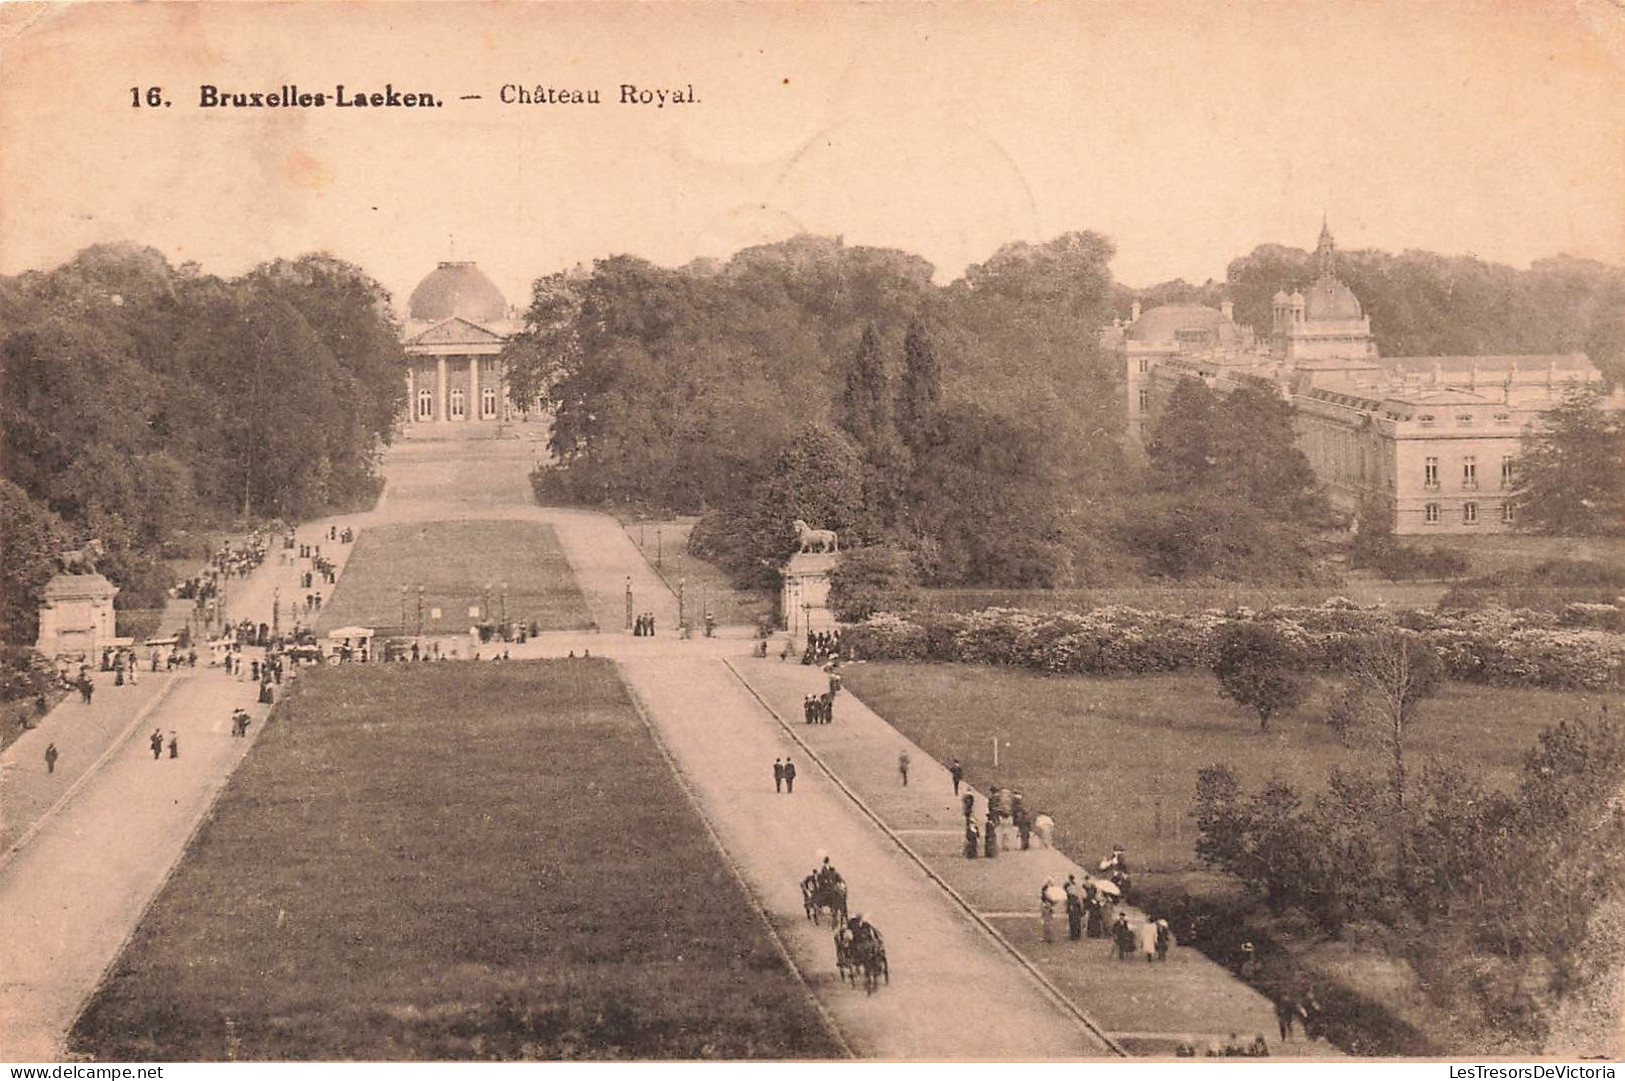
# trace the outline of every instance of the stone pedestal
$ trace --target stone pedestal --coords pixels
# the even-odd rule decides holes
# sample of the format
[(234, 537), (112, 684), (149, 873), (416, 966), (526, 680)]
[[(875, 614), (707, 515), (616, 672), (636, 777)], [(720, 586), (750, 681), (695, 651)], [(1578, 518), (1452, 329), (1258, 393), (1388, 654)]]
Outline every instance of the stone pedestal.
[(39, 636), (36, 648), (48, 657), (63, 655), (81, 655), (87, 659), (95, 657), (102, 646), (111, 643), (115, 637), (115, 619), (113, 602), (118, 588), (100, 574), (60, 574), (48, 581), (42, 593), (43, 601), (39, 614)]
[(840, 562), (841, 553), (798, 553), (792, 557), (782, 570), (781, 611), (792, 641), (799, 645), (810, 631), (816, 633), (834, 629), (837, 623), (827, 605), (829, 574)]

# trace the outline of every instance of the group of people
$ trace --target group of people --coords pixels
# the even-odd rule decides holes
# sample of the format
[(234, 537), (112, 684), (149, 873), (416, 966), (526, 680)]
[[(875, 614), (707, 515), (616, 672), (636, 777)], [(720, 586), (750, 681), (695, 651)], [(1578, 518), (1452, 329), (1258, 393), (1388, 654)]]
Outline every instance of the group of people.
[(792, 793), (797, 771), (793, 761), (786, 757), (775, 759), (773, 771), (776, 792), (788, 794)]
[(804, 697), (804, 724), (828, 724), (833, 722), (833, 709), (834, 697), (832, 693), (827, 692), (817, 696), (809, 694)]
[(839, 630), (815, 633), (808, 629), (805, 648), (802, 658), (802, 664), (822, 663), (839, 658), (841, 649), (841, 638)]
[(656, 635), (656, 620), (653, 613), (642, 613), (635, 618), (633, 628), (633, 635), (639, 637), (651, 637)]
[(239, 707), (232, 712), (232, 726), (231, 733), (232, 737), (246, 738), (251, 719), (247, 711)]
[[(1226, 1041), (1210, 1043), (1204, 1053), (1205, 1057), (1269, 1057), (1270, 1053), (1265, 1038), (1262, 1034), (1257, 1034), (1250, 1044), (1244, 1043), (1237, 1034), (1231, 1033)], [(1195, 1043), (1187, 1041), (1180, 1043), (1175, 1052), (1175, 1057), (1188, 1058), (1199, 1057)]]
[[(148, 740), (155, 761), (162, 757), (166, 744), (161, 730), (155, 728)], [(178, 744), (178, 734), (172, 730), (167, 743), (168, 757), (172, 759), (178, 758), (179, 751)]]

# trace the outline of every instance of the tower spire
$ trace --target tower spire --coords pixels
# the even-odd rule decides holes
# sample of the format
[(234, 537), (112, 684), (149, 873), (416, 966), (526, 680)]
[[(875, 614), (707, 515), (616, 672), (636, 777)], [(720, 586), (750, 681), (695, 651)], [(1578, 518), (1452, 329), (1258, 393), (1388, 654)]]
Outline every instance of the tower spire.
[(1317, 271), (1320, 276), (1330, 276), (1335, 275), (1336, 243), (1330, 231), (1326, 213), (1323, 210), (1323, 223), (1315, 254)]

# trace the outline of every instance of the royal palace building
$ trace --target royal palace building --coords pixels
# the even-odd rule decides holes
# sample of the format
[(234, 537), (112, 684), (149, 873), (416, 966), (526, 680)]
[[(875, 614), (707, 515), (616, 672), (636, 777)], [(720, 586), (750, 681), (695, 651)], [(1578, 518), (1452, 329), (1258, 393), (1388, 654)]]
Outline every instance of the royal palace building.
[(521, 323), (497, 287), (471, 262), (443, 262), (417, 285), (410, 297), (403, 341), (407, 362), (407, 433), (440, 430), (447, 425), (497, 425), (536, 408), (536, 403), (516, 404), (508, 394), (501, 352)]
[(1576, 385), (1601, 383), (1602, 373), (1582, 354), (1493, 356), (1381, 357), (1358, 298), (1337, 278), (1335, 241), (1324, 226), (1315, 255), (1316, 279), (1306, 292), (1276, 293), (1267, 340), (1233, 321), (1231, 306), (1165, 305), (1142, 313), (1136, 303), (1130, 320), (1104, 329), (1102, 343), (1117, 354), (1125, 372), (1127, 436), (1133, 448), (1141, 447), (1162, 403), (1181, 378), (1198, 378), (1220, 394), (1261, 380), (1294, 405), (1297, 440), (1337, 508), (1352, 515), (1370, 498), (1387, 503), (1399, 534), (1498, 532), (1513, 528), (1511, 494), (1522, 435)]

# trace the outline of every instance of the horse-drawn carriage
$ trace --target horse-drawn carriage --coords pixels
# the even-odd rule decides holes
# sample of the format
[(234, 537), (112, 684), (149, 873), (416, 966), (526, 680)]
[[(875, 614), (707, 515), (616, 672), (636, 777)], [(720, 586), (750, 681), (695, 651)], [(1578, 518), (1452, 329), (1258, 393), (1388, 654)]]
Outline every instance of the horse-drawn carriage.
[(834, 935), (837, 970), (842, 979), (854, 985), (861, 975), (867, 993), (872, 994), (882, 979), (889, 985), (889, 966), (883, 939), (878, 930), (860, 919), (852, 920), (838, 927)]
[(801, 884), (806, 914), (815, 924), (821, 924), (821, 914), (827, 911), (833, 924), (837, 926), (843, 925), (847, 918), (847, 890), (845, 882), (838, 879), (831, 879), (820, 882), (817, 874), (810, 874)]

